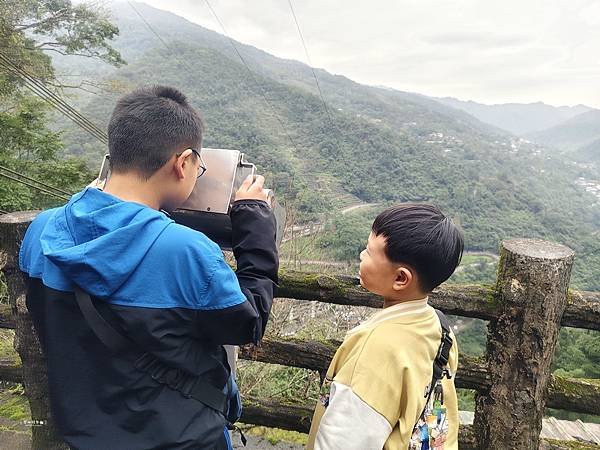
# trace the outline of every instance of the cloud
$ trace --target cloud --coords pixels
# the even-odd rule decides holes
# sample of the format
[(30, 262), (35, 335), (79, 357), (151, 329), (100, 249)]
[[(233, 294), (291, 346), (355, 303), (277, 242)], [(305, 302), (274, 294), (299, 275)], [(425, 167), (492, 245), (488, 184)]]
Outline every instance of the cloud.
[(483, 31), (471, 31), (449, 32), (427, 36), (423, 39), (426, 43), (438, 46), (469, 47), (483, 49), (512, 47), (516, 47), (526, 45), (534, 41), (531, 37), (524, 35), (509, 35), (489, 34)]
[[(597, 87), (600, 75), (600, 3), (596, 0), (504, 0), (500, 2), (483, 2), (479, 0), (373, 0), (369, 2), (329, 0), (292, 0), (313, 65), (367, 84), (382, 85), (429, 94), (465, 98), (488, 103), (543, 101), (552, 104), (573, 104), (582, 103), (600, 107), (600, 91)], [(287, 0), (209, 0), (231, 37), (281, 57), (307, 62)], [(222, 32), (204, 1), (147, 0), (151, 6), (171, 11), (203, 26)]]

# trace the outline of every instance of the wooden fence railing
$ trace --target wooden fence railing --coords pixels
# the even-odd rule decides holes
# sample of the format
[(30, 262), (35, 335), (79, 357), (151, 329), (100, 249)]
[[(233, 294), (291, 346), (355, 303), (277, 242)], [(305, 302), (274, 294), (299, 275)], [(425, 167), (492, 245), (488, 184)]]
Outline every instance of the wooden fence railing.
[[(474, 425), (460, 427), (461, 449), (506, 449), (571, 448), (539, 441), (544, 408), (549, 407), (600, 415), (600, 381), (565, 378), (551, 375), (550, 368), (561, 325), (600, 331), (600, 293), (568, 291), (568, 286), (574, 255), (567, 247), (539, 240), (514, 239), (502, 242), (497, 283), (492, 286), (468, 285), (439, 287), (430, 297), (430, 304), (449, 314), (489, 320), (486, 355), (480, 359), (461, 355), (456, 381), (457, 387), (477, 390)], [(15, 328), (15, 347), (21, 358), (22, 367), (0, 363), (0, 379), (23, 383), (31, 406), (32, 420), (43, 424), (32, 428), (33, 448), (38, 449), (65, 448), (53, 427), (48, 402), (45, 362), (25, 306), (25, 286), (18, 265), (18, 249), (26, 228), (36, 213), (28, 212), (0, 216), (0, 245), (5, 261), (3, 272), (9, 288), (10, 307), (0, 306), (0, 328)], [(345, 305), (381, 307), (382, 299), (360, 288), (357, 278), (313, 273), (281, 271), (278, 296), (303, 301), (315, 301)], [(240, 358), (316, 370), (323, 374), (339, 343), (266, 337), (258, 347), (246, 346), (240, 350)], [(314, 405), (300, 398), (293, 404), (245, 398), (242, 422), (307, 432)]]

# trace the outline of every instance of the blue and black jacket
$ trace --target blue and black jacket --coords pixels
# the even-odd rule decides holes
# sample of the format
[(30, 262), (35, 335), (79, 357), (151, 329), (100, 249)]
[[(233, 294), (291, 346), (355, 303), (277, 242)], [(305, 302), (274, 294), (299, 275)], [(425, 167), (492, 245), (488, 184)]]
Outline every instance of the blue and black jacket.
[(133, 356), (112, 354), (95, 335), (83, 318), (73, 293), (75, 285), (90, 294), (98, 311), (110, 324), (142, 349), (170, 366), (200, 378), (226, 391), (230, 372), (222, 344), (257, 343), (263, 335), (272, 303), (274, 287), (277, 281), (278, 260), (275, 242), (275, 219), (266, 202), (250, 200), (236, 202), (232, 209), (233, 249), (237, 262), (236, 273), (227, 265), (220, 248), (203, 234), (178, 224), (162, 213), (143, 205), (122, 200), (96, 189), (88, 188), (72, 197), (65, 206), (43, 212), (30, 224), (21, 247), (20, 266), (27, 278), (27, 304), (47, 359), (51, 409), (58, 430), (69, 445), (77, 449), (227, 449), (224, 415), (166, 385), (158, 383), (148, 374), (135, 368)]

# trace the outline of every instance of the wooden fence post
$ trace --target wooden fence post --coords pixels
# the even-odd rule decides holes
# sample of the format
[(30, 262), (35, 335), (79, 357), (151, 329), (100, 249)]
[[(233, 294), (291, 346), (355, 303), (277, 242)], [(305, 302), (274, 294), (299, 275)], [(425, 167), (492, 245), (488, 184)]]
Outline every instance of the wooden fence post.
[(560, 322), (567, 303), (568, 286), (574, 257), (573, 251), (567, 247), (540, 240), (528, 239), (515, 239), (502, 242), (497, 284), (499, 315), (497, 319), (490, 321), (486, 355), (491, 383), (490, 391), (481, 393), (477, 396), (474, 428), (480, 450), (510, 450), (519, 449), (538, 450), (547, 389), (554, 352), (560, 328)]
[(46, 362), (25, 303), (26, 289), (25, 280), (19, 268), (19, 249), (27, 227), (39, 212), (21, 212), (0, 215), (0, 248), (5, 254), (6, 262), (2, 270), (6, 279), (12, 312), (16, 322), (14, 346), (22, 361), (23, 373), (23, 383), (30, 406), (32, 418), (32, 449), (37, 450), (51, 450), (68, 448), (55, 431), (50, 411), (48, 391)]

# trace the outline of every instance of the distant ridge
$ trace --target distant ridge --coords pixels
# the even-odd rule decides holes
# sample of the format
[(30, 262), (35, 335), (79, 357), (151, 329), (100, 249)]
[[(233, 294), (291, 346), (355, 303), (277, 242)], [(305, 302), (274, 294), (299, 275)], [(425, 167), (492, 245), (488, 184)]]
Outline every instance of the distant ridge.
[(576, 116), (560, 124), (536, 133), (529, 134), (528, 137), (537, 142), (563, 150), (572, 151), (590, 144), (594, 141), (600, 138), (600, 110), (591, 110), (582, 114)]
[(467, 112), (483, 122), (520, 136), (543, 130), (557, 125), (578, 115), (594, 109), (584, 105), (554, 107), (541, 102), (526, 104), (512, 103), (488, 105), (471, 101), (464, 101), (448, 97), (434, 99), (448, 106)]

